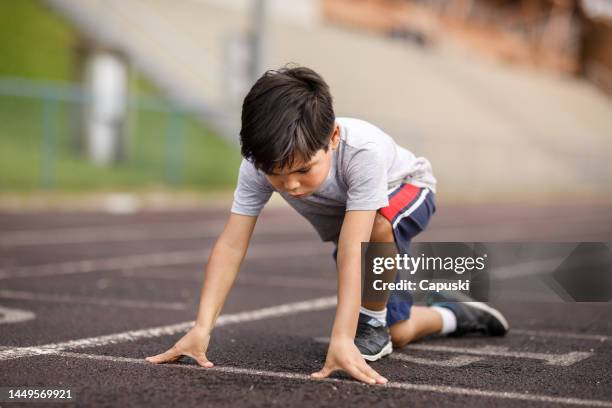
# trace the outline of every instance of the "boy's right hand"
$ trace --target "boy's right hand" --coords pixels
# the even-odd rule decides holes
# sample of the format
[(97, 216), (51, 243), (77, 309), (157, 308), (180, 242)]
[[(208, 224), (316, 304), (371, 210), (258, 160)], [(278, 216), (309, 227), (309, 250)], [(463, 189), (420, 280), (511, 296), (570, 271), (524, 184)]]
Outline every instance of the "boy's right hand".
[(146, 357), (147, 361), (157, 364), (177, 361), (183, 355), (188, 356), (196, 360), (199, 365), (208, 368), (213, 367), (213, 363), (208, 360), (206, 356), (206, 353), (210, 338), (210, 333), (206, 330), (194, 327), (171, 348), (165, 352), (154, 356)]
[(372, 384), (386, 384), (388, 380), (376, 372), (373, 368), (368, 365), (355, 344), (353, 338), (339, 339), (332, 338), (328, 350), (326, 360), (323, 368), (317, 372), (310, 374), (316, 378), (325, 378), (335, 371), (339, 370), (343, 370), (354, 378), (365, 383)]

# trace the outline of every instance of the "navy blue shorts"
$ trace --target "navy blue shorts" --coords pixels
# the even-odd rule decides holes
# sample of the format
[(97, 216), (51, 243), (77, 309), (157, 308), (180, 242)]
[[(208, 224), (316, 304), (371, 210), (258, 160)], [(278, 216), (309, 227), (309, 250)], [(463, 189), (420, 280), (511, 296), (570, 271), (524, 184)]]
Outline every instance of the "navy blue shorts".
[[(410, 255), (410, 244), (412, 239), (426, 228), (432, 215), (436, 212), (434, 193), (427, 188), (422, 188), (409, 184), (402, 184), (389, 193), (389, 206), (377, 211), (392, 223), (395, 241), (398, 248), (398, 253)], [(387, 325), (391, 326), (400, 321), (409, 319), (413, 300), (409, 291), (392, 291), (387, 304)], [(396, 281), (400, 280), (400, 273), (396, 274)]]
[[(436, 212), (435, 195), (430, 189), (419, 187), (409, 184), (402, 184), (389, 193), (389, 205), (377, 211), (392, 224), (396, 246), (400, 254), (410, 254), (410, 244), (412, 239), (426, 228), (431, 217)], [(392, 291), (387, 304), (387, 325), (391, 326), (397, 322), (409, 319), (413, 300), (409, 291)], [(396, 276), (396, 281), (400, 279), (399, 272)], [(337, 248), (333, 253), (336, 260)]]

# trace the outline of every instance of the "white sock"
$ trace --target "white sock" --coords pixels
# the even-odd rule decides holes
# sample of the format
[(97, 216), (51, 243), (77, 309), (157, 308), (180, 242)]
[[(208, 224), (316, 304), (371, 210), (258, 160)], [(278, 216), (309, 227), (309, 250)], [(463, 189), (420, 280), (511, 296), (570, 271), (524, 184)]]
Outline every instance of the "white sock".
[(384, 310), (378, 311), (373, 311), (363, 307), (360, 307), (360, 313), (364, 314), (368, 316), (376, 319), (380, 321), (385, 327), (386, 325), (386, 320), (387, 308), (382, 309)]
[(439, 313), (442, 319), (442, 328), (439, 334), (446, 335), (455, 331), (457, 327), (457, 320), (455, 314), (448, 308), (436, 306), (432, 306), (431, 308)]

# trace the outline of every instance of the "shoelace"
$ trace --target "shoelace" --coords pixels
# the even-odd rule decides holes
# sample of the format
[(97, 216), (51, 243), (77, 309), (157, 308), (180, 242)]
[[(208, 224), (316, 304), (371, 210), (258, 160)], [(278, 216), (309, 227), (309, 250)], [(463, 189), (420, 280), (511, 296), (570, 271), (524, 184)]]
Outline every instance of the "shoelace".
[(360, 334), (368, 336), (371, 335), (376, 334), (376, 328), (366, 323), (360, 322), (358, 325), (357, 333)]

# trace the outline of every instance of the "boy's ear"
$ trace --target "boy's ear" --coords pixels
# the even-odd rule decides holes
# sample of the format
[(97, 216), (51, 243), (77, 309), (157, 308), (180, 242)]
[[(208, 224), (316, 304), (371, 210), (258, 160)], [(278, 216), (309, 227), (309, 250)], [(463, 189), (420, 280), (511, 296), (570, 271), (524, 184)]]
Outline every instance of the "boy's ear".
[(340, 128), (338, 124), (336, 123), (331, 137), (330, 140), (330, 146), (332, 150), (338, 149), (337, 148), (340, 142)]

